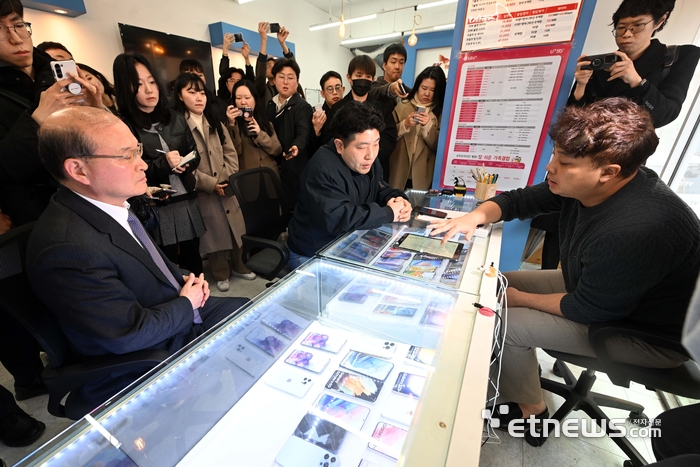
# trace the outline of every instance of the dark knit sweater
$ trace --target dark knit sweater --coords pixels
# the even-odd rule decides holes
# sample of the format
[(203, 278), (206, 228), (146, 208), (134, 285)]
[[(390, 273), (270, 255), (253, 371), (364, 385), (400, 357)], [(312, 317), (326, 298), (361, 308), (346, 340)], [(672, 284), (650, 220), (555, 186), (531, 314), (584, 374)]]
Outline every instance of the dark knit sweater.
[(643, 167), (629, 183), (601, 204), (586, 209), (577, 199), (562, 197), (551, 193), (546, 183), (504, 193), (492, 199), (502, 209), (502, 220), (530, 218), (542, 213), (561, 211), (559, 224), (562, 267), (567, 293), (559, 304), (564, 317), (573, 321), (586, 324), (624, 319), (662, 332), (680, 336), (685, 316), (700, 269), (700, 221), (688, 206), (660, 180), (652, 170)]

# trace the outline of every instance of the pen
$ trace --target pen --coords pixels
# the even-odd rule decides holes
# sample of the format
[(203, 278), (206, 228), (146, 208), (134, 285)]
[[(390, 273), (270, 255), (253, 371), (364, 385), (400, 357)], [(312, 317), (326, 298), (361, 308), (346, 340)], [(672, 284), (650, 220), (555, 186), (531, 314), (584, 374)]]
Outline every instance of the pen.
[(161, 153), (166, 154), (166, 151), (165, 151), (161, 149), (156, 149), (156, 152), (160, 152)]

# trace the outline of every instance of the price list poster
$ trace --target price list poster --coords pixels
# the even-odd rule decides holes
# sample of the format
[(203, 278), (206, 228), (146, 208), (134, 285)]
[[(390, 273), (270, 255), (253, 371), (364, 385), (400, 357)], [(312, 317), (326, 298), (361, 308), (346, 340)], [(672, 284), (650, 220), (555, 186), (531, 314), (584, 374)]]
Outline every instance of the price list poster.
[(476, 183), (470, 170), (483, 167), (488, 174), (498, 174), (498, 192), (526, 186), (530, 179), (532, 170), (547, 136), (543, 130), (545, 123), (551, 121), (555, 102), (554, 96), (558, 93), (570, 49), (570, 44), (498, 50), (461, 54), (456, 79), (457, 85), (452, 107), (442, 171), (441, 187), (453, 187), (455, 178), (465, 182), (467, 188), (475, 188)]
[(461, 52), (499, 48), (537, 45), (553, 43), (570, 42), (573, 38), (582, 0), (468, 0), (467, 11), (461, 45)]

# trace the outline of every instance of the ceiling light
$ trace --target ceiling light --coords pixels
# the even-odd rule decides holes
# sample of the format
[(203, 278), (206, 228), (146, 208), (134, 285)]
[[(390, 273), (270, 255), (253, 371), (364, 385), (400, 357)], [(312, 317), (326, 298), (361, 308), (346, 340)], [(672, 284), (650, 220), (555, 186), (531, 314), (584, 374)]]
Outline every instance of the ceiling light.
[(65, 10), (61, 9), (55, 9), (54, 12), (59, 14), (63, 14), (64, 15), (69, 13)]
[(234, 0), (234, 2), (241, 4), (248, 3), (254, 0)]
[(417, 9), (423, 9), (435, 7), (450, 4), (455, 3), (459, 0), (441, 0), (439, 1), (417, 5)]
[(432, 29), (434, 30), (445, 30), (454, 29), (455, 27), (455, 23), (450, 23), (452, 24), (448, 24), (436, 26)]
[[(345, 19), (342, 22), (347, 25), (348, 24), (374, 19), (377, 17), (377, 14), (374, 14), (355, 18)], [(338, 22), (326, 23), (309, 27), (309, 31), (315, 31), (323, 29), (335, 27), (340, 25), (342, 21), (336, 21)]]
[(391, 33), (382, 35), (371, 36), (363, 38), (351, 39), (341, 41), (341, 45), (348, 45), (358, 43), (387, 39), (401, 36), (400, 32)]

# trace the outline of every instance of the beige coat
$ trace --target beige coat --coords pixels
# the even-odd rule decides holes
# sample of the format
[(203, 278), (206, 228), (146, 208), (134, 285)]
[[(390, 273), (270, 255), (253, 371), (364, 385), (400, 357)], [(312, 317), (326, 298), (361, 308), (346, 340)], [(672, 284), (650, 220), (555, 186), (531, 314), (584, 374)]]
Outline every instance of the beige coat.
[(207, 253), (232, 249), (232, 234), (238, 245), (242, 246), (241, 235), (245, 234), (245, 223), (237, 199), (229, 196), (219, 196), (215, 190), (215, 185), (228, 180), (230, 176), (239, 170), (238, 157), (228, 131), (221, 125), (225, 138), (223, 146), (218, 135), (212, 126), (203, 117), (203, 128), (205, 135), (202, 134), (193, 119), (188, 114), (187, 121), (196, 142), (201, 159), (199, 166), (194, 172), (199, 205), (200, 209), (207, 231), (200, 239), (200, 253)]
[(269, 167), (274, 170), (279, 179), (280, 175), (276, 158), (281, 155), (282, 148), (273, 127), (272, 130), (272, 135), (268, 135), (265, 131), (261, 131), (254, 139), (242, 133), (238, 125), (230, 125), (229, 128), (235, 148), (239, 156), (240, 170), (245, 170), (262, 166)]
[(403, 101), (396, 106), (393, 112), (394, 120), (397, 126), (397, 143), (390, 157), (390, 176), (389, 181), (390, 185), (401, 190), (405, 189), (407, 180), (411, 177), (413, 188), (421, 190), (428, 190), (432, 183), (439, 132), (440, 120), (431, 111), (429, 112), (430, 120), (426, 126), (417, 125), (408, 129), (404, 125), (404, 121), (408, 115), (416, 110), (414, 103)]

